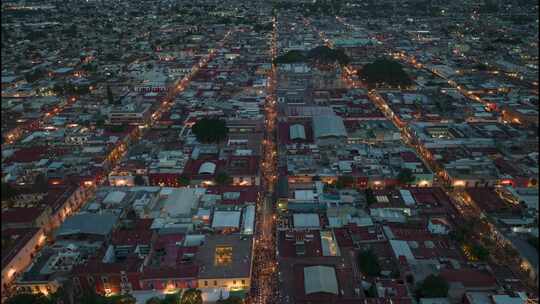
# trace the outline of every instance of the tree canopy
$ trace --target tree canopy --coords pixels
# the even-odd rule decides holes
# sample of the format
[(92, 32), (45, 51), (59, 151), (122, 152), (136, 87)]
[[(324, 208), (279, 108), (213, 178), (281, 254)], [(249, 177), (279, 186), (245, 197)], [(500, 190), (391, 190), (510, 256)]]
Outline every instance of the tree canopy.
[(219, 142), (225, 139), (228, 133), (228, 129), (224, 120), (213, 118), (203, 118), (195, 123), (195, 125), (191, 128), (196, 137), (199, 142), (208, 143), (212, 143)]
[(44, 295), (40, 293), (36, 294), (32, 294), (24, 293), (23, 294), (19, 294), (14, 296), (10, 298), (6, 301), (6, 304), (26, 304), (30, 303), (35, 304), (52, 304), (50, 300)]
[[(58, 300), (65, 300), (65, 292), (61, 287), (58, 291), (48, 296), (41, 293), (31, 294), (25, 293), (16, 295), (10, 298), (6, 302), (6, 304), (56, 304)], [(87, 291), (79, 298), (78, 298), (76, 302), (82, 304), (136, 304), (136, 299), (131, 295), (115, 295), (108, 297), (98, 294), (93, 291)], [(168, 304), (174, 302), (165, 302)]]
[(373, 194), (373, 190), (370, 188), (368, 188), (365, 190), (366, 202), (368, 206), (377, 202), (375, 195)]
[(119, 103), (117, 99), (116, 101), (113, 95), (112, 91), (109, 85), (108, 84), (106, 88), (107, 92), (107, 99), (109, 104), (114, 105), (118, 105)]
[(529, 237), (527, 241), (528, 241), (528, 243), (532, 246), (538, 251), (539, 247), (539, 238), (537, 237), (532, 236), (530, 237)]
[(181, 299), (180, 304), (201, 304), (203, 303), (201, 291), (197, 289), (189, 289), (184, 292)]
[(343, 175), (345, 176), (339, 176), (337, 181), (336, 184), (336, 188), (338, 189), (342, 189), (346, 187), (350, 187), (352, 186), (354, 182), (354, 178), (352, 176), (348, 175)]
[(168, 294), (162, 299), (161, 299), (158, 297), (153, 297), (149, 299), (144, 303), (147, 304), (177, 304), (181, 303), (181, 298), (179, 293), (175, 293), (173, 294)]
[(222, 186), (231, 184), (232, 183), (232, 179), (228, 174), (224, 172), (219, 172), (215, 178), (215, 181), (217, 184)]
[(377, 256), (370, 250), (364, 250), (358, 254), (358, 258), (357, 259), (359, 270), (363, 273), (367, 274), (369, 276), (378, 276), (381, 270), (378, 261)]
[(375, 60), (373, 63), (366, 64), (362, 69), (359, 76), (361, 77), (361, 79), (371, 85), (388, 85), (392, 86), (409, 85), (413, 83), (407, 74), (403, 69), (402, 65), (398, 62), (390, 59), (383, 58)]
[(350, 62), (350, 58), (346, 55), (343, 49), (333, 49), (326, 46), (319, 46), (310, 50), (307, 55), (307, 58), (314, 63), (325, 64), (331, 64), (337, 62), (341, 65), (346, 65)]
[(243, 302), (243, 300), (241, 298), (233, 296), (228, 297), (230, 298), (225, 299), (221, 299), (217, 301), (217, 304), (242, 304)]
[(274, 61), (275, 64), (282, 64), (299, 63), (306, 62), (304, 63), (321, 64), (330, 64), (337, 63), (341, 65), (346, 65), (350, 63), (350, 59), (345, 53), (343, 49), (333, 49), (326, 46), (318, 46), (306, 52), (296, 50), (292, 50), (282, 55), (277, 57)]
[(305, 62), (307, 58), (302, 51), (293, 50), (286, 53), (275, 58), (274, 63), (277, 64), (283, 64), (298, 63)]
[(481, 261), (485, 261), (488, 259), (489, 255), (490, 254), (488, 249), (481, 245), (477, 244), (476, 244), (471, 247), (471, 254), (476, 258)]
[(190, 178), (184, 175), (182, 175), (178, 177), (178, 181), (177, 182), (182, 186), (186, 186), (190, 184)]
[(143, 177), (144, 176), (139, 175), (135, 175), (134, 180), (134, 184), (138, 186), (143, 186), (145, 185), (145, 181)]
[(438, 275), (428, 275), (423, 282), (419, 284), (417, 291), (417, 295), (420, 297), (431, 298), (443, 297), (447, 297), (448, 293), (449, 286), (447, 281), (442, 277)]
[(18, 191), (10, 185), (8, 183), (2, 182), (1, 187), (1, 199), (4, 200), (8, 200), (17, 195), (18, 193)]
[(398, 181), (402, 184), (409, 184), (415, 181), (415, 177), (411, 169), (407, 168), (402, 168), (398, 174), (397, 177)]

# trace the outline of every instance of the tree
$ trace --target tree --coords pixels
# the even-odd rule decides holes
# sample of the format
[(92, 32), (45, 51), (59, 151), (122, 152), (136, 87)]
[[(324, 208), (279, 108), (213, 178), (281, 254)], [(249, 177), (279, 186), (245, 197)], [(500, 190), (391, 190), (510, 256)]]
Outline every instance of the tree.
[(37, 175), (34, 181), (34, 184), (33, 188), (38, 192), (43, 193), (47, 192), (49, 187), (48, 184), (48, 180), (45, 174), (41, 173)]
[(443, 297), (447, 297), (448, 293), (449, 286), (447, 281), (442, 277), (438, 275), (430, 275), (418, 286), (417, 293), (418, 297), (432, 298)]
[(346, 65), (350, 62), (350, 58), (346, 55), (343, 49), (333, 49), (326, 46), (320, 46), (312, 49), (307, 53), (307, 58), (314, 63), (325, 64), (332, 64), (336, 62), (341, 65)]
[(361, 272), (366, 274), (369, 276), (378, 276), (381, 270), (378, 262), (378, 260), (374, 253), (370, 250), (364, 250), (358, 254), (357, 260), (359, 269)]
[(44, 77), (45, 73), (45, 71), (41, 69), (36, 69), (34, 70), (29, 72), (24, 75), (25, 79), (28, 83), (32, 83), (38, 80), (43, 77)]
[(240, 298), (235, 296), (230, 296), (229, 298), (225, 299), (221, 299), (217, 301), (217, 304), (242, 304), (243, 302), (244, 301)]
[(145, 184), (145, 178), (144, 180), (143, 176), (139, 175), (135, 175), (134, 180), (134, 184), (138, 186), (144, 186)]
[(219, 172), (215, 178), (215, 182), (219, 185), (221, 186), (228, 185), (232, 183), (232, 179), (228, 174), (224, 172)]
[(412, 81), (403, 69), (402, 65), (396, 61), (384, 58), (375, 60), (373, 63), (366, 64), (362, 69), (360, 73), (360, 77), (366, 82), (371, 85), (379, 85), (384, 84), (392, 86), (408, 85), (412, 84)]
[(157, 297), (153, 297), (149, 299), (144, 303), (147, 304), (161, 304), (162, 302), (163, 301), (159, 298)]
[(305, 62), (307, 58), (302, 51), (293, 50), (279, 56), (274, 59), (274, 64), (283, 64), (298, 63)]
[(136, 298), (129, 294), (108, 296), (108, 297), (98, 294), (93, 290), (86, 290), (83, 294), (81, 298), (80, 298), (75, 302), (83, 304), (136, 304)]
[(201, 291), (200, 290), (191, 288), (191, 289), (186, 290), (183, 294), (181, 299), (180, 304), (201, 304), (203, 303)]
[(354, 180), (352, 176), (345, 175), (347, 176), (339, 176), (337, 181), (336, 184), (336, 188), (339, 189), (343, 189), (343, 188), (352, 186)]
[(484, 246), (476, 244), (471, 247), (471, 254), (481, 261), (486, 261), (489, 256), (489, 251)]
[(375, 195), (373, 194), (373, 190), (371, 188), (367, 188), (365, 191), (366, 201), (368, 206), (372, 204), (377, 203), (377, 201)]
[(228, 133), (228, 129), (224, 120), (213, 118), (204, 118), (194, 123), (196, 124), (192, 127), (192, 131), (196, 137), (199, 142), (208, 143), (214, 143), (222, 141), (226, 138)]
[(12, 198), (18, 194), (18, 191), (10, 185), (8, 183), (2, 182), (1, 187), (1, 199), (4, 200), (8, 200)]
[(529, 237), (527, 241), (528, 241), (528, 243), (532, 246), (538, 251), (539, 247), (539, 238), (534, 236), (530, 236), (532, 237)]
[(107, 97), (109, 104), (114, 105), (118, 104), (116, 103), (114, 98), (113, 95), (112, 91), (109, 85), (107, 85)]
[(411, 183), (415, 181), (415, 177), (411, 169), (407, 168), (402, 168), (398, 174), (397, 178), (400, 183), (406, 185)]
[(129, 294), (125, 294), (127, 295), (115, 295), (107, 298), (106, 301), (107, 304), (136, 304), (136, 298)]
[(179, 293), (175, 293), (173, 294), (167, 294), (163, 300), (162, 299), (161, 304), (179, 304), (181, 300), (180, 294)]
[(181, 175), (178, 179), (178, 183), (182, 186), (186, 186), (190, 184), (190, 180), (189, 177), (185, 176), (186, 175)]
[(30, 303), (35, 304), (50, 304), (51, 302), (45, 295), (41, 293), (33, 294), (24, 293), (22, 294), (18, 294), (10, 298), (6, 301), (6, 304), (26, 304)]

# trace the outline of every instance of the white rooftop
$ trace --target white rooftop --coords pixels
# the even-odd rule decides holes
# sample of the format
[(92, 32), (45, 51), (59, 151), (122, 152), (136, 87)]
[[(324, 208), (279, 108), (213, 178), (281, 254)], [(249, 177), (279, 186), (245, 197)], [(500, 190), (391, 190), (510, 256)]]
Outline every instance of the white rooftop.
[(325, 266), (311, 266), (304, 268), (304, 281), (305, 293), (308, 294), (322, 292), (335, 294), (338, 295), (338, 285), (335, 270), (333, 267)]
[(229, 227), (239, 228), (241, 212), (239, 211), (215, 211), (214, 214), (212, 225), (213, 228), (231, 228)]
[(320, 228), (320, 223), (318, 214), (314, 213), (297, 213), (293, 215), (293, 219), (294, 227), (297, 228)]
[(113, 191), (109, 193), (108, 194), (103, 201), (104, 203), (111, 204), (117, 204), (121, 202), (124, 198), (126, 195), (126, 193), (121, 191)]
[(173, 217), (181, 215), (191, 215), (192, 209), (196, 208), (197, 204), (199, 198), (205, 190), (201, 188), (200, 189), (192, 188), (163, 188), (161, 192), (162, 196), (166, 193), (166, 198), (163, 205), (163, 209), (168, 215)]

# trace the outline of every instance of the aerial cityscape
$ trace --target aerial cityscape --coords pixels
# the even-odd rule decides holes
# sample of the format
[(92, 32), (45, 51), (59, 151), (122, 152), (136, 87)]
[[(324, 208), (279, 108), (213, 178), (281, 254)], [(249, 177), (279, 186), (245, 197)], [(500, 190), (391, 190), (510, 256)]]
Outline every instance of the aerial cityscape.
[(537, 0), (515, 0), (3, 0), (1, 14), (2, 258), (1, 304), (524, 304), (538, 304), (538, 109), (539, 12)]

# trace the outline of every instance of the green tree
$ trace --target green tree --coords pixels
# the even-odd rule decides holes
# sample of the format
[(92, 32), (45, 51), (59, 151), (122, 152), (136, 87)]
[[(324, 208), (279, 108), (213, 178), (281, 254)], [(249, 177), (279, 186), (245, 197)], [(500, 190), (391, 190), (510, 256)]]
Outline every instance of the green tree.
[(477, 244), (471, 247), (471, 254), (481, 261), (486, 261), (489, 256), (489, 252), (488, 249), (481, 245)]
[(399, 62), (384, 58), (375, 60), (373, 63), (366, 64), (362, 69), (360, 73), (360, 77), (367, 83), (370, 85), (388, 85), (392, 86), (409, 85), (413, 83), (410, 78), (404, 70), (402, 66)]
[(162, 303), (162, 299), (161, 299), (157, 297), (153, 297), (149, 299), (144, 303), (147, 304), (160, 304)]
[(366, 201), (367, 205), (369, 206), (369, 205), (377, 203), (377, 201), (375, 195), (373, 194), (373, 190), (371, 188), (367, 188), (365, 191)]
[(348, 64), (350, 62), (350, 58), (346, 55), (343, 49), (333, 49), (326, 46), (320, 46), (312, 49), (307, 53), (307, 58), (314, 63), (325, 64), (332, 64), (336, 62), (343, 66)]
[(10, 185), (8, 183), (2, 182), (1, 187), (1, 199), (4, 200), (8, 200), (17, 195), (18, 193), (18, 191)]
[(352, 176), (347, 175), (345, 176), (339, 176), (337, 181), (336, 184), (336, 188), (338, 189), (342, 189), (346, 187), (350, 187), (353, 185), (354, 179)]
[(76, 303), (85, 304), (135, 304), (136, 300), (133, 296), (129, 294), (123, 295), (115, 295), (107, 297), (96, 293), (94, 290), (86, 290), (81, 297), (77, 299)]
[(228, 129), (224, 120), (213, 118), (204, 118), (194, 123), (196, 124), (192, 127), (192, 131), (196, 137), (199, 142), (208, 143), (214, 143), (222, 141), (226, 138), (228, 133)]
[(107, 85), (107, 97), (109, 104), (114, 105), (116, 105), (117, 104), (115, 100), (111, 89), (109, 85)]
[(173, 294), (167, 294), (165, 297), (161, 302), (161, 304), (177, 304), (181, 303), (181, 297), (179, 293), (175, 293)]
[(243, 302), (243, 300), (241, 298), (233, 296), (228, 297), (230, 298), (225, 299), (221, 299), (217, 301), (217, 304), (242, 304)]
[(298, 63), (305, 62), (307, 59), (306, 55), (303, 52), (295, 50), (293, 50), (279, 56), (274, 59), (274, 64), (283, 64)]
[(203, 303), (201, 291), (200, 290), (191, 288), (191, 289), (186, 290), (183, 294), (181, 299), (180, 304), (201, 304)]
[(224, 172), (221, 172), (216, 175), (215, 180), (216, 183), (221, 186), (228, 185), (232, 183), (232, 179), (228, 174)]
[(105, 125), (105, 118), (101, 116), (96, 119), (95, 124), (96, 126), (101, 128), (102, 127)]
[(47, 192), (49, 188), (48, 181), (48, 180), (45, 174), (41, 173), (37, 175), (34, 181), (34, 184), (33, 189), (34, 189), (38, 192), (43, 193)]
[(402, 168), (398, 174), (397, 177), (398, 181), (402, 184), (407, 185), (415, 181), (415, 177), (411, 169), (407, 168)]
[(19, 294), (14, 296), (10, 298), (6, 301), (6, 304), (30, 304), (28, 303), (35, 304), (52, 304), (50, 300), (43, 294), (42, 293), (34, 294), (22, 293), (24, 294)]
[(357, 258), (358, 266), (359, 270), (363, 273), (368, 275), (369, 276), (375, 276), (379, 275), (381, 270), (378, 261), (377, 256), (370, 250), (364, 250), (359, 253)]
[(144, 186), (145, 184), (145, 178), (144, 180), (143, 176), (139, 175), (135, 175), (134, 180), (134, 184), (138, 186)]
[(528, 241), (528, 243), (532, 246), (538, 251), (539, 247), (539, 238), (534, 236), (530, 236), (532, 237), (529, 237), (527, 241)]
[(184, 175), (181, 175), (178, 179), (178, 183), (182, 186), (186, 186), (190, 184), (190, 178)]
[(432, 298), (443, 297), (447, 297), (448, 293), (449, 286), (447, 281), (442, 277), (438, 275), (430, 275), (417, 287), (417, 294), (419, 297)]
[(41, 69), (36, 69), (34, 70), (29, 72), (24, 75), (27, 82), (32, 83), (38, 80), (43, 77), (44, 77), (45, 73), (45, 71)]
[(107, 304), (136, 304), (136, 298), (129, 294), (125, 294), (127, 295), (115, 295), (107, 298)]

